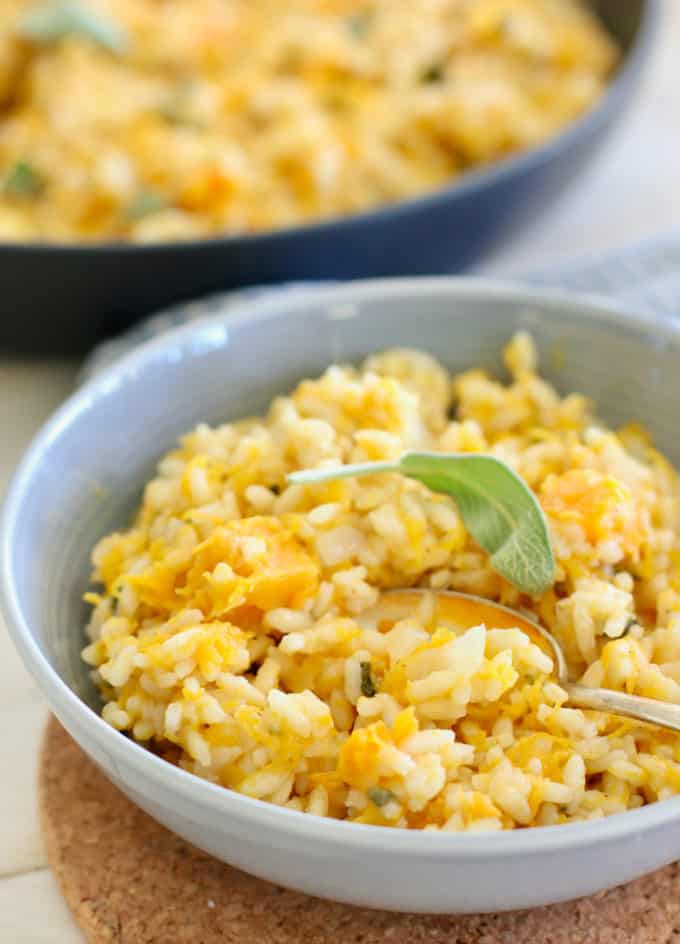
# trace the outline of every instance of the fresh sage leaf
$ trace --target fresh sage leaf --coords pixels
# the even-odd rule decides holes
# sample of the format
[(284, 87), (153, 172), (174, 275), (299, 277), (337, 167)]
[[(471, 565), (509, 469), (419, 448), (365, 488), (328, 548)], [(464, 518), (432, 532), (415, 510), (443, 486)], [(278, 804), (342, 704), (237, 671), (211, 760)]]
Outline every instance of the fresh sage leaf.
[(458, 454), (407, 452), (399, 460), (358, 464), (318, 470), (308, 470), (290, 474), (287, 479), (292, 483), (313, 484), (348, 477), (390, 472), (399, 472), (424, 484), (433, 491), (449, 495), (455, 502), (467, 529), (480, 546), (490, 555), (490, 566), (518, 589), (533, 596), (545, 592), (555, 581), (555, 565), (545, 516), (535, 496), (523, 480), (505, 463), (493, 456), (478, 454)]
[(22, 160), (15, 163), (10, 169), (4, 179), (2, 188), (6, 195), (16, 197), (34, 197), (40, 194), (44, 187), (44, 182), (41, 176), (30, 163)]
[(90, 40), (115, 53), (123, 53), (127, 46), (127, 38), (123, 30), (114, 22), (74, 0), (53, 0), (46, 4), (30, 10), (19, 21), (18, 32), (23, 37), (36, 43), (50, 43), (74, 36), (79, 36)]
[(169, 204), (167, 198), (153, 191), (140, 191), (132, 199), (125, 209), (124, 214), (129, 221), (136, 221), (167, 208)]

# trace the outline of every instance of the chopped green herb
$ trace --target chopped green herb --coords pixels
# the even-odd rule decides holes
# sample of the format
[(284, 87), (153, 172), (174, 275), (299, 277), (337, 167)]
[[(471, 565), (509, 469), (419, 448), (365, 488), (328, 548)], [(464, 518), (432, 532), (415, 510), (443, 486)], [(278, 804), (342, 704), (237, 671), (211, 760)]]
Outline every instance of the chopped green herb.
[(119, 599), (115, 596), (110, 597), (110, 607), (112, 614), (116, 615), (119, 603)]
[(157, 110), (158, 114), (169, 124), (176, 125), (182, 125), (186, 123), (184, 112), (179, 102), (173, 97), (159, 104)]
[(365, 10), (349, 16), (345, 19), (346, 26), (350, 33), (355, 37), (359, 39), (364, 37), (370, 28), (374, 13), (370, 10)]
[(360, 662), (361, 676), (361, 691), (364, 696), (368, 697), (372, 697), (376, 695), (377, 689), (372, 676), (370, 662)]
[(169, 204), (167, 199), (162, 195), (155, 192), (142, 190), (138, 192), (125, 209), (124, 214), (127, 219), (131, 221), (136, 221), (167, 208)]
[(395, 794), (389, 789), (382, 787), (373, 787), (368, 789), (367, 794), (370, 800), (378, 807), (382, 807), (397, 799)]
[(428, 84), (433, 84), (441, 82), (445, 76), (445, 72), (443, 64), (433, 64), (422, 74), (421, 79), (422, 82)]
[(183, 78), (177, 82), (172, 92), (158, 106), (158, 112), (169, 124), (200, 127), (199, 123), (191, 116), (191, 94), (196, 85), (195, 79)]
[(505, 463), (493, 456), (478, 454), (407, 452), (397, 461), (382, 461), (295, 472), (286, 477), (290, 483), (313, 484), (348, 477), (397, 472), (421, 482), (432, 491), (447, 494), (454, 500), (469, 533), (490, 556), (489, 565), (510, 583), (525, 593), (535, 595), (545, 592), (555, 582), (555, 566), (546, 519), (539, 503), (527, 484)]
[(121, 54), (128, 45), (127, 37), (119, 25), (75, 0), (53, 0), (30, 10), (19, 20), (18, 33), (24, 38), (37, 43), (52, 43), (71, 37), (81, 37), (97, 43), (112, 52)]
[(170, 125), (181, 127), (199, 129), (203, 129), (207, 126), (202, 122), (194, 118), (190, 115), (185, 103), (180, 103), (176, 101), (169, 100), (158, 106), (158, 114)]
[(27, 161), (18, 161), (8, 172), (3, 183), (3, 189), (6, 194), (16, 197), (33, 197), (39, 195), (44, 188), (44, 181), (38, 172)]

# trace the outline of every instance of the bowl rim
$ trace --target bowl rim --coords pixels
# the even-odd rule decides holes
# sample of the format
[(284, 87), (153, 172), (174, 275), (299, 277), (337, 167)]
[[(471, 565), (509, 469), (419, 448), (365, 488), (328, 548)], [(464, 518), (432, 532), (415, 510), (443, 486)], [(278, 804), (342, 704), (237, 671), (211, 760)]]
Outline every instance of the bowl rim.
[(445, 294), (454, 302), (471, 298), (524, 303), (529, 307), (544, 306), (619, 329), (623, 328), (654, 349), (680, 351), (680, 321), (632, 311), (599, 296), (523, 285), (494, 279), (455, 277), (408, 278), (368, 280), (315, 289), (296, 297), (293, 292), (240, 302), (221, 314), (211, 314), (150, 339), (99, 372), (64, 402), (36, 435), (15, 472), (5, 498), (0, 521), (0, 611), (19, 654), (57, 716), (86, 743), (99, 745), (124, 782), (119, 765), (132, 768), (148, 783), (147, 794), (155, 788), (181, 797), (214, 814), (257, 828), (268, 827), (272, 843), (310, 839), (321, 840), (339, 851), (372, 847), (387, 852), (443, 858), (493, 858), (560, 851), (577, 846), (639, 838), (644, 831), (663, 827), (680, 819), (680, 796), (590, 821), (482, 834), (448, 833), (393, 829), (318, 817), (253, 799), (202, 779), (167, 762), (112, 728), (68, 686), (40, 649), (24, 617), (14, 577), (14, 549), (21, 524), (21, 506), (30, 499), (33, 477), (45, 451), (103, 397), (113, 395), (128, 381), (133, 381), (148, 365), (164, 361), (171, 350), (187, 359), (201, 355), (201, 339), (214, 348), (216, 325), (220, 328), (218, 344), (232, 331), (265, 319), (285, 317), (324, 305), (318, 317), (331, 317), (338, 305), (359, 304), (409, 293), (417, 298)]
[(598, 130), (623, 102), (630, 86), (638, 76), (646, 59), (662, 19), (663, 0), (642, 0), (640, 24), (630, 45), (604, 92), (593, 106), (544, 142), (495, 161), (489, 165), (467, 171), (450, 183), (423, 194), (354, 213), (273, 229), (225, 235), (216, 234), (203, 238), (138, 243), (127, 241), (104, 240), (100, 242), (71, 243), (42, 240), (0, 243), (0, 252), (27, 253), (39, 251), (68, 256), (79, 253), (91, 256), (136, 253), (153, 254), (170, 251), (185, 252), (266, 244), (275, 248), (277, 242), (292, 238), (321, 237), (333, 232), (343, 232), (353, 226), (370, 225), (392, 222), (413, 212), (425, 211), (441, 202), (459, 197), (463, 199), (485, 189), (500, 185), (518, 173), (528, 172), (541, 165), (548, 163), (564, 149), (569, 148), (591, 132)]

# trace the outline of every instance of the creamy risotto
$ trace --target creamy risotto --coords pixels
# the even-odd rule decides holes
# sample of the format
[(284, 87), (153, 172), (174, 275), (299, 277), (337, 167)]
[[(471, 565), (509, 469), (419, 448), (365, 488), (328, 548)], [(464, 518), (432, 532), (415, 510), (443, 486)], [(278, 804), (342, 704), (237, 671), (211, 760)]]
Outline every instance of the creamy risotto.
[[(396, 622), (379, 618), (382, 591), (409, 586), (463, 590), (531, 612), (562, 642), (574, 680), (680, 703), (680, 560), (677, 474), (637, 426), (611, 431), (597, 419), (588, 400), (576, 392), (563, 397), (536, 375), (533, 341), (521, 333), (506, 347), (507, 383), (474, 368), (454, 377), (427, 354), (397, 349), (369, 357), (358, 369), (336, 365), (273, 402), (266, 416), (191, 431), (160, 462), (130, 529), (105, 537), (94, 550), (94, 577), (104, 588), (87, 595), (93, 609), (84, 656), (102, 692), (104, 720), (174, 763), (216, 784), (290, 809), (357, 822), (409, 828), (486, 831), (590, 819), (642, 805), (680, 792), (680, 741), (677, 736), (633, 721), (567, 707), (548, 655), (518, 628), (482, 624), (461, 632), (436, 622), (424, 606)], [(491, 569), (487, 557), (470, 538), (452, 500), (394, 472), (315, 485), (286, 485), (292, 470), (398, 457), (406, 448), (489, 453), (504, 460), (522, 476), (546, 512), (556, 564), (555, 584), (538, 598), (522, 594)]]
[(437, 188), (467, 170), (543, 141), (593, 105), (600, 96), (617, 57), (614, 43), (581, 0), (96, 0), (2, 0), (0, 7), (0, 240), (78, 241), (111, 238), (145, 242), (270, 229), (360, 211)]

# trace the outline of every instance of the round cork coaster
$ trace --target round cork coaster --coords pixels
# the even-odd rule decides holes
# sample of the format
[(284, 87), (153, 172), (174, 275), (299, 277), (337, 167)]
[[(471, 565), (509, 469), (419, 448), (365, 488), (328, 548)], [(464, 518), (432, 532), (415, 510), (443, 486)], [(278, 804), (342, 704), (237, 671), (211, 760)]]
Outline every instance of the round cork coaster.
[(69, 906), (90, 944), (345, 944), (615, 944), (680, 944), (680, 862), (624, 887), (574, 902), (532, 911), (495, 915), (452, 917), (392, 914), (330, 903), (285, 890), (242, 873), (207, 856), (161, 827), (124, 797), (85, 756), (55, 720), (51, 718), (45, 735), (40, 774), (40, 806), (49, 861)]

